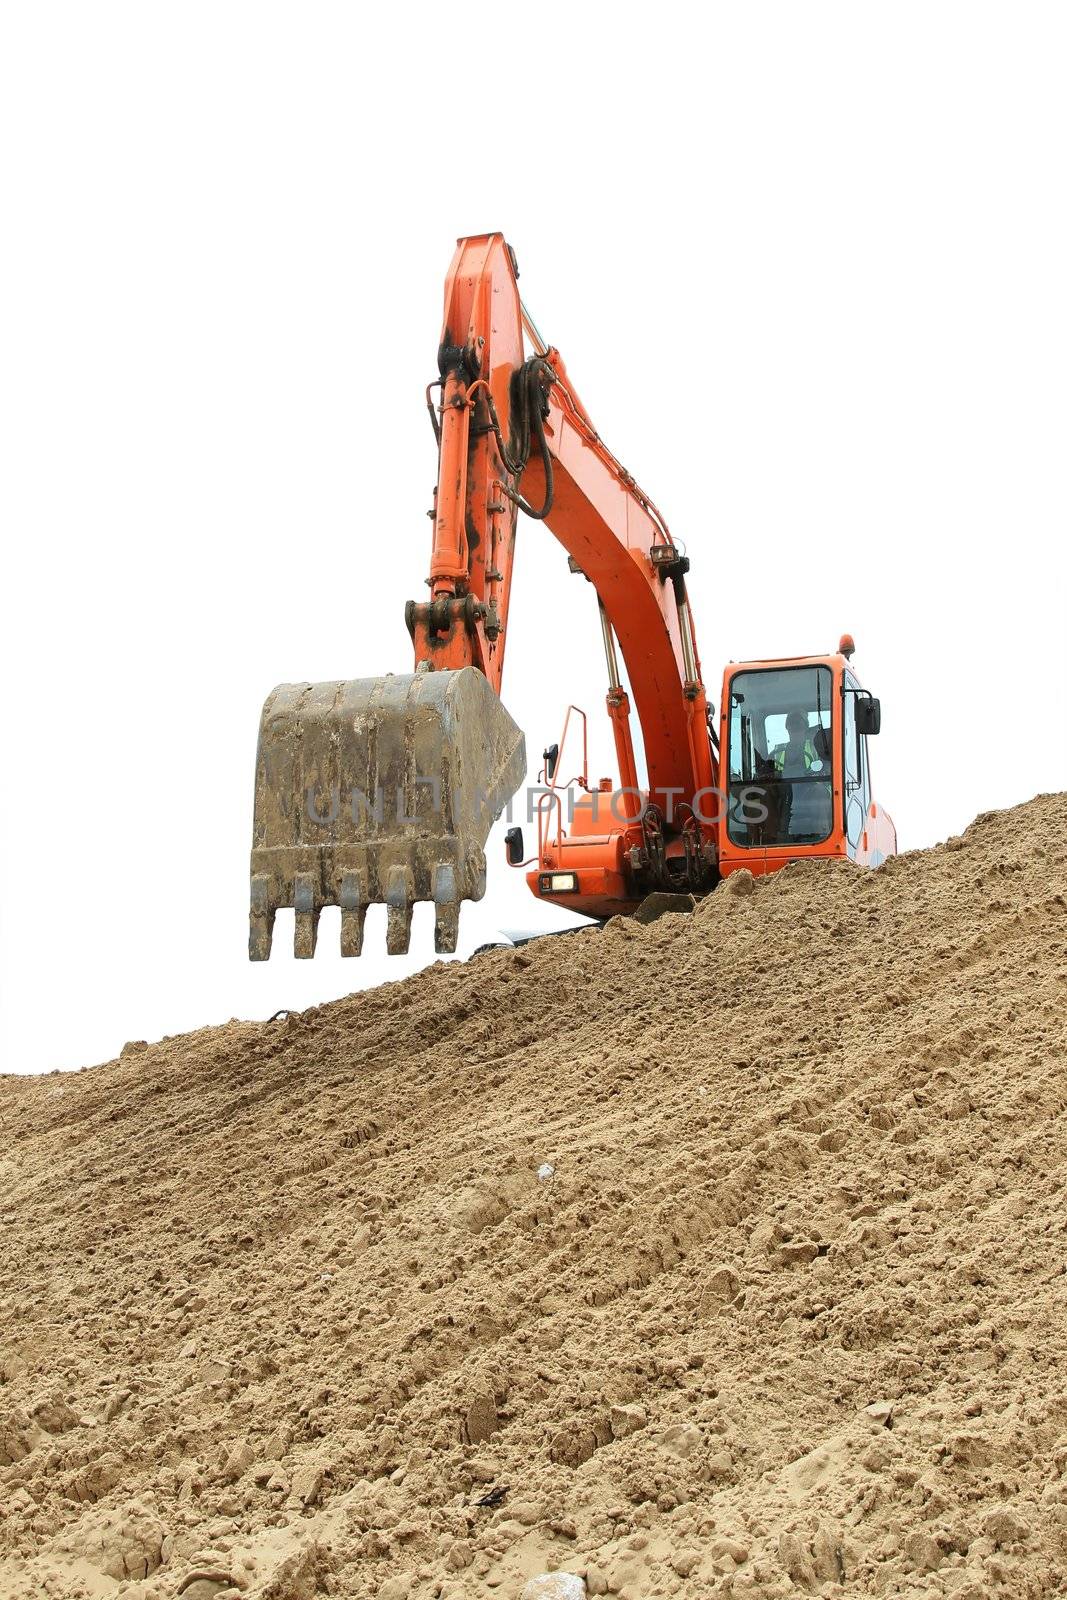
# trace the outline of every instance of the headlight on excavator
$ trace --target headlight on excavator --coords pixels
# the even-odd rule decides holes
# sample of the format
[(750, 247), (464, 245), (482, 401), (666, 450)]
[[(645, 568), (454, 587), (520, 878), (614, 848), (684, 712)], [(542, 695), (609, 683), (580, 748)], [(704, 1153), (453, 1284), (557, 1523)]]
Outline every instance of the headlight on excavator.
[(573, 872), (542, 873), (539, 878), (539, 891), (543, 894), (554, 894), (578, 891), (578, 875)]

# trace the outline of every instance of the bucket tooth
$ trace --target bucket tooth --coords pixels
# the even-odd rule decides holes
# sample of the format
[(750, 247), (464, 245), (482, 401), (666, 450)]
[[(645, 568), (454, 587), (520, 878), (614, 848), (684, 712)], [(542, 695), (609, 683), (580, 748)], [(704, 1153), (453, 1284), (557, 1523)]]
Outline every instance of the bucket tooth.
[(448, 863), (437, 863), (433, 870), (433, 897), (435, 905), (435, 951), (439, 954), (452, 954), (457, 948), (460, 905), (460, 895), (454, 867)]
[(362, 950), (364, 927), (367, 909), (360, 873), (354, 869), (342, 873), (340, 885), (341, 927), (341, 953), (342, 957), (359, 956)]
[(311, 873), (299, 873), (294, 876), (293, 901), (295, 911), (294, 954), (296, 958), (309, 959), (314, 957), (317, 941), (318, 925), (321, 907), (316, 903), (315, 882)]
[(406, 954), (409, 948), (414, 896), (414, 878), (410, 867), (394, 866), (389, 871), (386, 887), (387, 921), (387, 953), (392, 954)]
[(255, 874), (251, 877), (250, 897), (249, 959), (255, 961), (268, 960), (270, 956), (275, 915), (275, 910), (270, 900), (269, 889), (269, 877), (265, 874)]

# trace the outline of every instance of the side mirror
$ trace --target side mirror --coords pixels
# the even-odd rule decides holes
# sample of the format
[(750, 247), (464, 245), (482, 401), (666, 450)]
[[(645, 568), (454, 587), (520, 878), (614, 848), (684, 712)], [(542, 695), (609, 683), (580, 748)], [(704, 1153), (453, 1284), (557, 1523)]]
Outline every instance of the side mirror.
[(507, 860), (510, 866), (520, 866), (525, 858), (525, 854), (523, 832), (521, 826), (513, 826), (506, 831), (505, 838)]
[(855, 710), (857, 732), (861, 735), (877, 735), (880, 731), (881, 721), (880, 700), (874, 697), (857, 696)]
[(554, 777), (558, 763), (559, 753), (558, 743), (553, 743), (543, 751), (544, 766), (547, 779), (551, 782)]

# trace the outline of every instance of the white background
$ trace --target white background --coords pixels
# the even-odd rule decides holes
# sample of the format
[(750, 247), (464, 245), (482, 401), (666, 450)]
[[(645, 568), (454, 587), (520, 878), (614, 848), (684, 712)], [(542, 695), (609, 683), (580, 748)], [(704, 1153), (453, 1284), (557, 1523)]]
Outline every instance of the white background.
[[(689, 546), (699, 642), (712, 695), (726, 659), (824, 650), (853, 630), (860, 674), (884, 703), (873, 778), (907, 849), (940, 840), (980, 813), (1065, 784), (1064, 568), (1067, 305), (1065, 14), (1059, 5), (409, 7), (41, 4), (4, 7), (0, 51), (0, 484), (4, 558), (2, 920), (3, 1069), (27, 1072), (109, 1058), (126, 1041), (317, 1002), (428, 960), (426, 921), (409, 962), (385, 960), (383, 928), (368, 924), (369, 956), (342, 964), (328, 913), (315, 964), (293, 962), (282, 923), (270, 965), (246, 963), (247, 860), (258, 709), (273, 683), (410, 669), (403, 601), (424, 591), (435, 455), (422, 393), (435, 370), (443, 279), (457, 234), (502, 228), (519, 253), (522, 292), (603, 433)], [(570, 698), (601, 714), (604, 678), (593, 598), (543, 527), (523, 522), (504, 698), (538, 753)], [(545, 920), (493, 846), (490, 896), (466, 917), (468, 934)]]

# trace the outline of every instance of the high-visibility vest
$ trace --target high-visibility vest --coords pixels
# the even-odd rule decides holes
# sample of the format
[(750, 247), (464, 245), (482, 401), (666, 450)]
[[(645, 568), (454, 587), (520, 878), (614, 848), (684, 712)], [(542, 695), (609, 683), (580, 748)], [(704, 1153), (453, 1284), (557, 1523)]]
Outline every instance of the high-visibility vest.
[[(784, 769), (785, 760), (790, 746), (784, 745), (778, 747), (773, 753), (772, 759), (777, 772), (782, 773)], [(803, 752), (805, 769), (810, 769), (813, 763), (817, 758), (811, 739), (806, 739)]]

